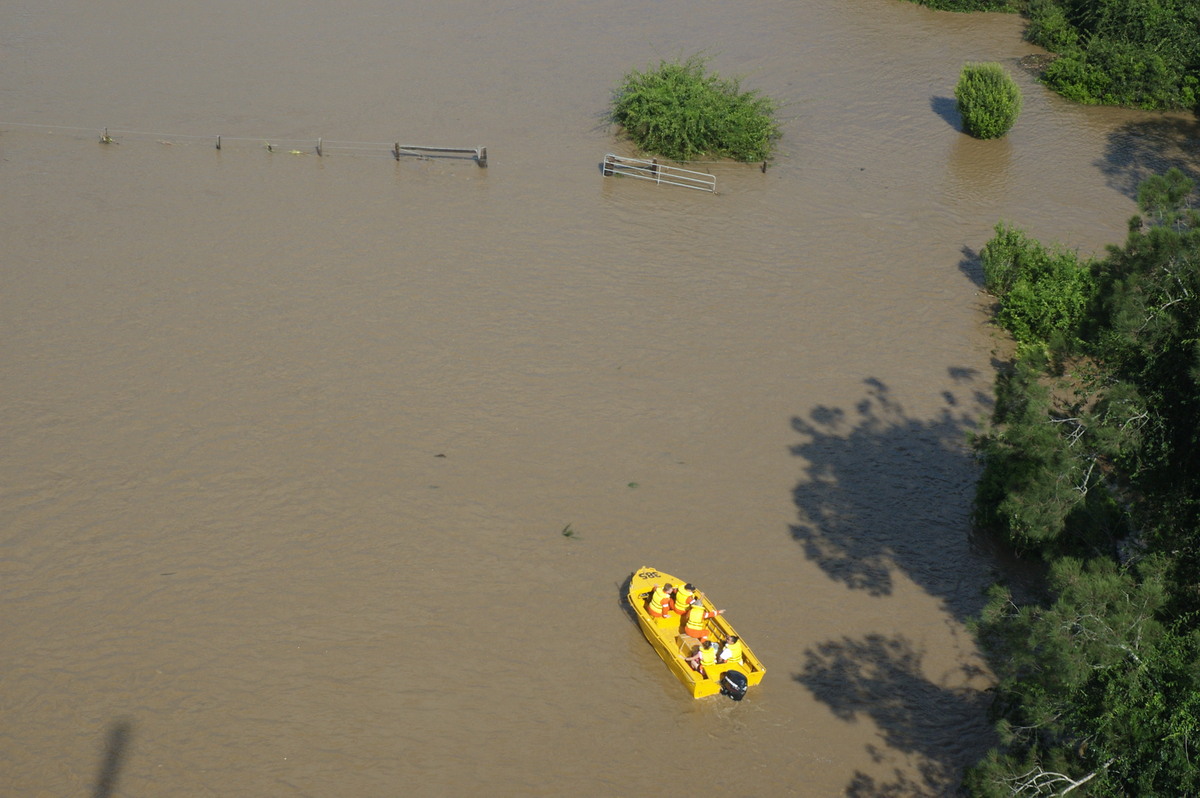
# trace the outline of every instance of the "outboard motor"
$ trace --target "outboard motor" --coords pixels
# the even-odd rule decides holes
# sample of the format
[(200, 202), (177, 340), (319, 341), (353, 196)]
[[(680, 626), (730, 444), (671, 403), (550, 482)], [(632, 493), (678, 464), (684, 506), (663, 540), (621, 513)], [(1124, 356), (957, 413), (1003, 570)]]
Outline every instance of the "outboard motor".
[(740, 671), (733, 669), (729, 669), (723, 673), (720, 680), (721, 688), (721, 693), (728, 696), (736, 701), (741, 701), (744, 697), (748, 689), (748, 680), (746, 675)]

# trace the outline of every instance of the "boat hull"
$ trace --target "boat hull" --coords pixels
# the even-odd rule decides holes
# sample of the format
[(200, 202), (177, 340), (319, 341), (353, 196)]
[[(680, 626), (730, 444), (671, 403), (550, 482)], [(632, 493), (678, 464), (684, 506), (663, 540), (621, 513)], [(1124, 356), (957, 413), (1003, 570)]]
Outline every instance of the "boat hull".
[[(747, 678), (748, 686), (759, 685), (765, 673), (765, 668), (743, 639), (743, 665), (720, 664), (706, 668), (706, 675), (700, 674), (685, 661), (696, 649), (698, 641), (683, 633), (684, 619), (674, 613), (670, 618), (660, 619), (650, 615), (646, 608), (647, 600), (655, 585), (670, 583), (679, 587), (686, 582), (649, 566), (636, 570), (631, 579), (627, 597), (644, 635), (658, 654), (694, 698), (707, 697), (721, 692), (721, 674), (732, 668), (741, 671)], [(737, 634), (723, 614), (707, 620), (711, 640), (719, 642), (730, 636)], [(717, 609), (703, 592), (697, 592), (707, 611), (714, 613)]]

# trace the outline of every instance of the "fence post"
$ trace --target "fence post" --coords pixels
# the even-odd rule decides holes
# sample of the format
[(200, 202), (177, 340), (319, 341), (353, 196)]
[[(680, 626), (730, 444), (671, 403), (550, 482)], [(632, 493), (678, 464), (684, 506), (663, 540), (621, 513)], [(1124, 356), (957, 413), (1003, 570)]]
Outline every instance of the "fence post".
[(487, 151), (487, 147), (482, 147), (477, 150), (477, 163), (482, 168), (487, 168), (488, 164)]

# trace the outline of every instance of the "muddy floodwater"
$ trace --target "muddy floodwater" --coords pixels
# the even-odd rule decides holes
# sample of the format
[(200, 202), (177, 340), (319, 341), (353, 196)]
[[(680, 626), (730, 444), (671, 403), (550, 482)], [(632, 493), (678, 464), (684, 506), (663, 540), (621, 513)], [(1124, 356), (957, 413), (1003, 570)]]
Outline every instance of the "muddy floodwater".
[[(1043, 91), (1017, 61), (1031, 51), (1016, 16), (944, 14), (894, 0), (491, 2), (43, 2), (8, 0), (0, 10), (0, 796), (627, 796), (709, 789), (742, 796), (944, 796), (993, 739), (985, 716), (989, 674), (964, 625), (1000, 564), (967, 524), (975, 470), (965, 439), (988, 409), (997, 340), (988, 325), (977, 254), (1000, 219), (1089, 254), (1123, 238), (1138, 178), (1175, 161), (1198, 135), (1189, 119), (1073, 106)], [(604, 153), (633, 154), (603, 119), (611, 91), (628, 69), (705, 51), (713, 69), (784, 102), (785, 136), (771, 165), (697, 164), (717, 178), (716, 195), (600, 175)], [(691, 579), (721, 606), (769, 669), (744, 702), (692, 700), (656, 656), (621, 603), (621, 585), (643, 564)], [(985, 143), (963, 136), (951, 93), (963, 63), (1001, 61), (1025, 90), (1025, 110), (1008, 138)], [(488, 149), (488, 159), (391, 157), (392, 143)]]

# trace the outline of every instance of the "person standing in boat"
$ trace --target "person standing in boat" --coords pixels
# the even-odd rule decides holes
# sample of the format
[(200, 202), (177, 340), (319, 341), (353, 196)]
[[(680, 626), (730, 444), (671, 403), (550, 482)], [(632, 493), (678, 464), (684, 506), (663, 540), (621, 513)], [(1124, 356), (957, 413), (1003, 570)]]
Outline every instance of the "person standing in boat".
[(682, 616), (687, 613), (690, 603), (695, 594), (696, 589), (694, 584), (688, 583), (683, 586), (676, 589), (674, 593), (673, 609), (676, 614)]
[(698, 595), (692, 599), (686, 618), (684, 632), (689, 636), (701, 641), (706, 641), (710, 633), (707, 627), (708, 620), (722, 614), (725, 610), (718, 610), (711, 612), (705, 610), (702, 601)]
[(671, 595), (673, 591), (673, 587), (669, 582), (665, 585), (654, 585), (651, 596), (647, 603), (647, 611), (651, 616), (662, 619), (668, 617), (671, 613)]
[(736, 664), (740, 665), (743, 664), (743, 646), (739, 637), (735, 635), (727, 638), (718, 655), (718, 660), (722, 663)]

